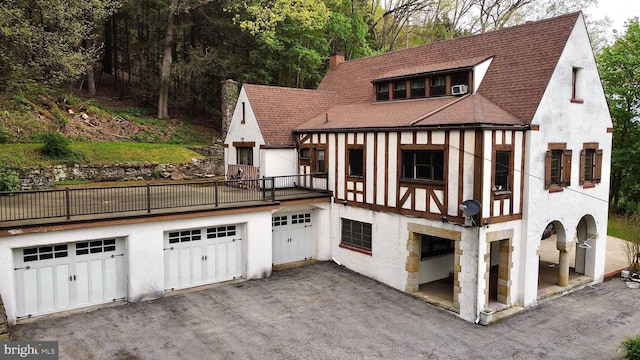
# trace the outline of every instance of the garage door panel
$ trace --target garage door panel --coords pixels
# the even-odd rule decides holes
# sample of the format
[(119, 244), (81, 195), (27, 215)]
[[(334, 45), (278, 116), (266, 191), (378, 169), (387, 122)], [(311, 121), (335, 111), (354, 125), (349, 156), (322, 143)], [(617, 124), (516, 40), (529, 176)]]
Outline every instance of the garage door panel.
[(111, 299), (116, 299), (120, 297), (118, 295), (117, 280), (119, 278), (117, 268), (117, 258), (111, 258), (104, 261), (104, 270), (105, 275), (103, 280), (104, 288), (104, 299), (108, 300)]
[(18, 317), (37, 315), (102, 303), (125, 297), (126, 291), (126, 273), (124, 255), (124, 239), (104, 239), (62, 244), (55, 244), (14, 250), (14, 261), (16, 265), (16, 300)]
[(313, 258), (313, 247), (315, 240), (312, 229), (312, 212), (302, 212), (288, 215), (277, 215), (272, 218), (272, 263), (276, 265), (304, 260)]
[(37, 313), (39, 309), (38, 306), (39, 293), (38, 288), (38, 269), (32, 269), (21, 270), (23, 297), (24, 301), (22, 302), (23, 306), (22, 311), (23, 314)]
[(87, 262), (78, 262), (75, 267), (74, 282), (76, 292), (75, 297), (77, 305), (85, 305), (89, 304), (89, 266)]
[(56, 310), (61, 310), (69, 308), (70, 304), (69, 271), (69, 265), (67, 264), (56, 266), (55, 297), (56, 306)]
[(191, 249), (191, 275), (191, 280), (190, 280), (192, 284), (200, 284), (203, 282), (202, 275), (202, 247), (198, 246)]

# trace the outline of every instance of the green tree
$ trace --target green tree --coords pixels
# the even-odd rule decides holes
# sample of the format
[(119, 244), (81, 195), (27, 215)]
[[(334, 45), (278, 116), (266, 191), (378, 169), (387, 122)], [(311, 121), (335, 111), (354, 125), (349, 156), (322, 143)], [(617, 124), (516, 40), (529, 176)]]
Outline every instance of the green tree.
[(100, 47), (96, 41), (95, 27), (116, 9), (118, 4), (115, 0), (97, 0), (77, 1), (55, 0), (5, 0), (0, 3), (0, 55), (0, 90), (6, 90), (8, 86), (27, 81), (47, 82), (55, 85), (75, 80), (84, 75), (89, 65), (95, 61)]
[(614, 125), (610, 195), (610, 203), (615, 209), (621, 200), (636, 203), (640, 201), (640, 193), (637, 188), (637, 176), (640, 172), (640, 127), (638, 121), (640, 113), (640, 75), (636, 69), (640, 69), (640, 25), (637, 18), (627, 21), (625, 33), (616, 39), (615, 43), (604, 48), (597, 58), (599, 70)]

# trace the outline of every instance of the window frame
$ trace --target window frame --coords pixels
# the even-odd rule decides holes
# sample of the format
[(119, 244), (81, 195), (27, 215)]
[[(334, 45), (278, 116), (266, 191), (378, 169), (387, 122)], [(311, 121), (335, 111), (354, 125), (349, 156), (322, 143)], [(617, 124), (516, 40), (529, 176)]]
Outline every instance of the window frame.
[[(544, 185), (546, 190), (550, 190), (550, 192), (562, 191), (564, 187), (567, 187), (571, 185), (571, 174), (572, 150), (566, 148), (566, 143), (549, 143), (545, 158), (545, 176)], [(559, 161), (559, 174), (556, 176), (552, 175), (555, 168), (553, 162), (553, 157), (556, 156), (555, 161)]]
[[(405, 182), (428, 183), (440, 185), (445, 183), (447, 176), (447, 154), (445, 146), (404, 146), (400, 148), (399, 161), (399, 174), (398, 174), (400, 181)], [(409, 165), (413, 168), (413, 173), (412, 177), (407, 177), (405, 158), (408, 153), (413, 153), (413, 163)], [(419, 153), (425, 153), (429, 154), (430, 163), (418, 164), (415, 156)], [(430, 168), (431, 177), (418, 177), (418, 165)], [(441, 160), (440, 169), (441, 178), (437, 178), (436, 163), (435, 165), (433, 156), (436, 154), (441, 155), (441, 159), (435, 159), (437, 160)]]
[[(429, 91), (430, 97), (435, 97), (446, 96), (448, 92), (447, 91), (447, 75), (434, 75), (436, 76), (431, 76), (429, 79), (429, 85), (430, 83)], [(434, 86), (434, 81), (439, 80), (441, 79), (444, 83), (441, 85), (435, 84)]]
[[(410, 82), (410, 98), (423, 98), (427, 96), (426, 87), (426, 82), (424, 78), (417, 78), (415, 79), (411, 79)], [(414, 87), (414, 84), (421, 83), (419, 82), (423, 83), (421, 87)]]
[(574, 66), (572, 69), (571, 98), (570, 102), (580, 104), (585, 103), (581, 97), (582, 93), (581, 77), (582, 69)]
[[(586, 187), (593, 187), (601, 182), (603, 150), (599, 148), (599, 144), (596, 142), (591, 142), (589, 143), (583, 143), (583, 148), (580, 152), (580, 176), (579, 185)], [(591, 155), (590, 164), (587, 164), (587, 160), (589, 160), (589, 155)], [(590, 167), (590, 172), (587, 171), (587, 165)]]
[(393, 86), (392, 91), (393, 95), (393, 99), (407, 99), (407, 82), (406, 80), (402, 80), (400, 81), (396, 81), (392, 82)]
[[(347, 166), (346, 173), (348, 177), (364, 178), (365, 168), (365, 154), (363, 146), (351, 146), (347, 148), (347, 160), (346, 164)], [(359, 166), (360, 173), (353, 172), (352, 160), (356, 160), (357, 157), (360, 161)], [(352, 158), (352, 154), (354, 155)], [(358, 153), (359, 151), (359, 157)]]
[(373, 238), (372, 237), (372, 224), (356, 220), (341, 218), (341, 230), (340, 247), (360, 252), (371, 255), (372, 251)]
[[(513, 150), (511, 146), (497, 146), (494, 152), (493, 170), (492, 189), (495, 195), (503, 195), (511, 193), (513, 185), (513, 173), (514, 169), (513, 167), (514, 161), (513, 154)], [(499, 154), (505, 154), (509, 157), (507, 159), (506, 170), (502, 168), (505, 166), (499, 163)], [(504, 178), (504, 181), (500, 181), (498, 185), (499, 178)], [(504, 171), (507, 174), (503, 174)]]
[(375, 85), (376, 97), (376, 101), (383, 101), (390, 100), (390, 96), (389, 95), (390, 91), (390, 87), (388, 82), (381, 82), (383, 83), (378, 83)]

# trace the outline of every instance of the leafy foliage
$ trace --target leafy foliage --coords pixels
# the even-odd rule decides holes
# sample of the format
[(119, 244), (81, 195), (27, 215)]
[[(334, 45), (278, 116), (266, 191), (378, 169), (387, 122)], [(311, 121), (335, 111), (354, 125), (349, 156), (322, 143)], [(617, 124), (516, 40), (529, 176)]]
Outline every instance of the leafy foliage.
[(0, 192), (12, 192), (20, 190), (20, 180), (16, 171), (8, 168), (3, 165), (0, 169)]
[(619, 349), (622, 349), (627, 352), (625, 359), (628, 360), (640, 360), (640, 335), (634, 337), (628, 337), (623, 340), (620, 345)]
[(54, 159), (62, 159), (67, 157), (72, 154), (70, 147), (71, 141), (67, 138), (57, 132), (50, 132), (42, 135), (43, 145), (41, 149), (41, 154), (47, 157)]
[(612, 160), (610, 202), (615, 209), (622, 202), (636, 204), (640, 202), (640, 189), (637, 184), (637, 175), (640, 171), (640, 125), (638, 121), (640, 114), (640, 76), (637, 71), (640, 66), (640, 25), (637, 18), (627, 23), (626, 33), (617, 39), (613, 45), (603, 48), (597, 59), (601, 78), (607, 99), (614, 126)]

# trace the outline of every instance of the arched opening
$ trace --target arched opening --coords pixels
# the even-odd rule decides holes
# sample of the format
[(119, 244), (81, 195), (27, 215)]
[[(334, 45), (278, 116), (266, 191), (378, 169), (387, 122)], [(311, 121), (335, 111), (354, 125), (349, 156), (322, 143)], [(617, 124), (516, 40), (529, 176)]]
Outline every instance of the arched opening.
[(590, 215), (585, 215), (580, 220), (576, 229), (576, 242), (575, 257), (574, 261), (575, 265), (575, 272), (579, 274), (591, 275), (592, 271), (587, 270), (593, 268), (592, 260), (587, 260), (593, 257), (589, 256), (594, 250), (598, 235), (597, 234), (597, 226), (594, 218)]

